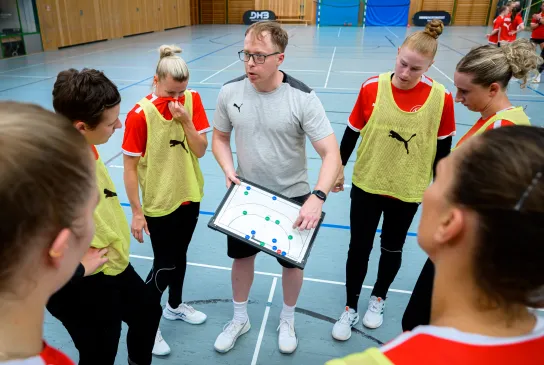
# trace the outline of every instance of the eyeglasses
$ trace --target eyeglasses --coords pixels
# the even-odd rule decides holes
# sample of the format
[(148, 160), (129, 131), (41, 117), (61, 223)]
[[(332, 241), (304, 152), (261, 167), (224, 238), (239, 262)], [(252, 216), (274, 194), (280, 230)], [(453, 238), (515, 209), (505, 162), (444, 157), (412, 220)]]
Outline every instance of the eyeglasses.
[(281, 54), (281, 52), (277, 52), (269, 54), (254, 54), (248, 53), (244, 51), (239, 51), (238, 54), (241, 61), (248, 62), (253, 56), (253, 61), (257, 64), (264, 64), (266, 59), (266, 57), (278, 54)]

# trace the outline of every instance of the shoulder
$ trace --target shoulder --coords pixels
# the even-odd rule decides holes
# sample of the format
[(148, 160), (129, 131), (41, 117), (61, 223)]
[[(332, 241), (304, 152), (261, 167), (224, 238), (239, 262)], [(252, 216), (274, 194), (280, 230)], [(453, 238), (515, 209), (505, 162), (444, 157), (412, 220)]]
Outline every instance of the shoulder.
[(490, 130), (499, 128), (503, 127), (512, 126), (516, 125), (516, 123), (512, 121), (505, 119), (499, 119), (489, 125), (486, 129), (486, 130)]
[(287, 84), (291, 89), (295, 90), (295, 92), (299, 92), (305, 94), (310, 94), (314, 91), (303, 82), (291, 76), (284, 72), (283, 71), (284, 75), (283, 83)]
[(247, 79), (247, 75), (245, 74), (243, 75), (228, 81), (224, 83), (222, 89), (226, 88), (230, 88), (238, 86), (244, 83), (245, 79)]
[(190, 91), (191, 95), (193, 99), (193, 101), (200, 102), (201, 104), (202, 100), (202, 99), (200, 95), (197, 90), (196, 90), (189, 88), (186, 90)]

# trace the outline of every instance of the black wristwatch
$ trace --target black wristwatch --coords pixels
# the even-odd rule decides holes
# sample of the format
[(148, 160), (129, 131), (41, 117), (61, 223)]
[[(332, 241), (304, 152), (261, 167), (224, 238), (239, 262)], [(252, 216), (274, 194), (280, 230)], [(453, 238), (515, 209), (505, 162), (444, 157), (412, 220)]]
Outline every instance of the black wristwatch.
[(311, 193), (315, 195), (320, 199), (325, 202), (327, 197), (325, 193), (320, 190), (315, 190)]

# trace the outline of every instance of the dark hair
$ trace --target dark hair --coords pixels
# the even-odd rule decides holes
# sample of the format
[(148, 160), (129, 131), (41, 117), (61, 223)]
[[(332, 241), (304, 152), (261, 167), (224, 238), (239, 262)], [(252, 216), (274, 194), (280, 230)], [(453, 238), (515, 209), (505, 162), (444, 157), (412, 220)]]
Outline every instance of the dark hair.
[(511, 21), (513, 24), (515, 17), (516, 19), (517, 14), (520, 13), (521, 9), (521, 7), (520, 5), (516, 5), (513, 9), (512, 7), (511, 16)]
[(544, 298), (544, 224), (544, 129), (530, 126), (512, 126), (491, 130), (480, 135), (458, 165), (454, 186), (451, 193), (453, 201), (477, 213), (478, 217), (478, 243), (475, 250), (474, 264), (475, 278), (478, 285), (493, 301), (504, 305), (521, 304), (532, 307), (542, 305)]
[(260, 40), (262, 39), (262, 33), (266, 32), (270, 33), (271, 40), (273, 45), (277, 48), (279, 52), (283, 53), (288, 45), (288, 41), (289, 37), (287, 31), (285, 31), (279, 23), (274, 21), (263, 21), (254, 23), (246, 29), (245, 36), (251, 32), (252, 36)]
[(73, 229), (75, 220), (80, 217), (85, 204), (91, 195), (96, 193), (94, 164), (91, 151), (83, 135), (64, 117), (36, 105), (12, 102), (0, 102), (0, 272), (0, 292), (4, 293), (11, 290), (12, 281), (22, 269), (24, 262), (38, 247), (45, 249), (62, 229), (71, 228), (77, 235), (78, 229)]
[(512, 77), (523, 80), (522, 86), (524, 86), (531, 71), (537, 69), (542, 62), (542, 58), (535, 52), (534, 46), (529, 39), (520, 38), (513, 42), (498, 47), (493, 45), (486, 45), (475, 47), (460, 60), (456, 67), (456, 71), (472, 75), (472, 83), (486, 87), (490, 86), (493, 83), (498, 83), (505, 90)]
[(58, 74), (53, 90), (53, 106), (56, 112), (66, 117), (72, 122), (80, 120), (84, 122), (92, 129), (96, 128), (102, 120), (102, 115), (105, 110), (113, 107), (121, 102), (121, 97), (117, 88), (113, 82), (107, 78), (103, 72), (93, 69), (89, 69), (85, 68), (80, 71), (71, 68)]

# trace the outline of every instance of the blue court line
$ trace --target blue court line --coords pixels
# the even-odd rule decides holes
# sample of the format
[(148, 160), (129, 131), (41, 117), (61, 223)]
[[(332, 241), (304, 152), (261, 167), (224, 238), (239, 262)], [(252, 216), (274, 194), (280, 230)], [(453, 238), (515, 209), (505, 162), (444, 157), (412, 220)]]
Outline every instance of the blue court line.
[[(323, 223), (320, 227), (327, 228), (349, 230), (350, 226), (346, 225), (342, 225), (332, 224)], [(198, 212), (202, 215), (206, 215), (211, 216), (215, 214), (214, 212), (210, 211), (202, 211)], [(407, 236), (413, 237), (417, 237), (417, 233), (413, 232), (409, 232), (408, 231)], [(121, 206), (128, 207), (130, 207), (130, 203), (121, 203)], [(381, 229), (377, 229), (377, 233), (381, 233)]]
[[(213, 51), (186, 62), (188, 64), (192, 63), (196, 61), (225, 49), (234, 45), (242, 41), (240, 40), (228, 45), (226, 45), (226, 46)], [(153, 78), (155, 76), (151, 76), (136, 82), (128, 85), (124, 87), (119, 89), (119, 91), (121, 91), (129, 88), (149, 80)]]
[(394, 47), (396, 48), (396, 46), (392, 40), (387, 36), (384, 36), (393, 46)]
[(52, 77), (50, 77), (42, 79), (28, 83), (21, 85), (16, 86), (1, 90), (0, 91), (1, 92), (7, 91), (34, 84), (48, 80), (55, 78), (56, 76)]

